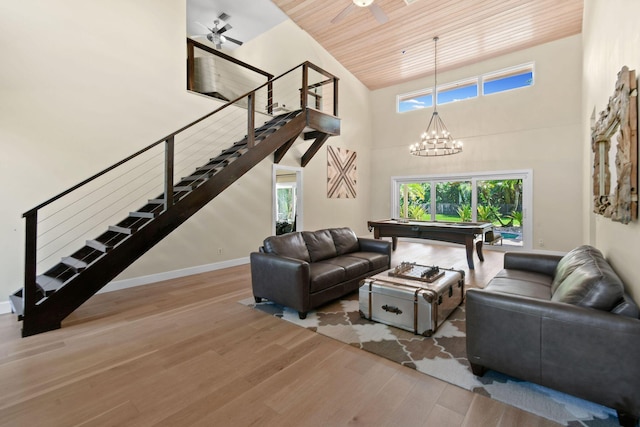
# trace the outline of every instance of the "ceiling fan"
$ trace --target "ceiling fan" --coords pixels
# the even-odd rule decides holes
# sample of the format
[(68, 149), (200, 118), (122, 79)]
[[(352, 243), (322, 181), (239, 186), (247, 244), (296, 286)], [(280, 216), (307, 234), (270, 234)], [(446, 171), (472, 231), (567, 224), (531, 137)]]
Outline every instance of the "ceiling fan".
[[(214, 44), (217, 49), (221, 49), (223, 43), (227, 41), (234, 43), (240, 46), (244, 43), (228, 36), (222, 35), (224, 33), (232, 28), (226, 21), (230, 20), (230, 16), (223, 12), (218, 18), (214, 20), (212, 29), (198, 22), (196, 23), (210, 31), (206, 36), (207, 39)], [(219, 26), (221, 22), (226, 25), (220, 28)]]
[(388, 20), (388, 18), (382, 9), (378, 5), (374, 4), (374, 0), (352, 0), (352, 3), (350, 4), (335, 17), (330, 21), (333, 25), (334, 24), (338, 23), (344, 19), (355, 7), (368, 8), (375, 18), (380, 24), (385, 24)]

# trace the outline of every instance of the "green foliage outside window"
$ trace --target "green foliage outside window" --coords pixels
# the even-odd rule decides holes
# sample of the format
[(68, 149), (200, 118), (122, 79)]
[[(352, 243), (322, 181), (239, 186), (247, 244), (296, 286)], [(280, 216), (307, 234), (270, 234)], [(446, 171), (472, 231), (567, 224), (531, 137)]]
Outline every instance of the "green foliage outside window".
[[(476, 217), (478, 221), (492, 222), (497, 226), (522, 226), (522, 180), (517, 179), (509, 180), (493, 180), (477, 181), (477, 206)], [(445, 221), (471, 221), (473, 217), (471, 210), (471, 196), (472, 190), (470, 181), (452, 181), (448, 182), (435, 182), (436, 197), (435, 212), (436, 220)], [(401, 217), (418, 220), (431, 220), (431, 182), (401, 183), (400, 188), (399, 213)]]

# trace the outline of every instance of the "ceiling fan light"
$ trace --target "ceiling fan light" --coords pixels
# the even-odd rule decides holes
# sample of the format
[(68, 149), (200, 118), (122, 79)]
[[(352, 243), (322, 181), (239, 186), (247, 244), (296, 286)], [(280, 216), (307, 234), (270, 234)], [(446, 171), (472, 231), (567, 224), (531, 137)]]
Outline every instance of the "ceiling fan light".
[(370, 6), (373, 2), (375, 0), (353, 0), (353, 2), (356, 6), (361, 7), (366, 7)]

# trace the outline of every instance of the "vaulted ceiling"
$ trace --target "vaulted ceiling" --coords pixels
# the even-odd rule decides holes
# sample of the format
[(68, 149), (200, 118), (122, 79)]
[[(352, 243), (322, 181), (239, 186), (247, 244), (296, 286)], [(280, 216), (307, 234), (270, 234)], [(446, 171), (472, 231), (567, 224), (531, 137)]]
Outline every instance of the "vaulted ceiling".
[[(580, 33), (582, 28), (583, 0), (374, 0), (374, 9), (352, 6), (352, 0), (271, 0), (299, 26), (309, 34), (370, 89), (376, 89), (433, 74), (434, 66), (434, 36), (438, 36), (438, 72), (456, 68)], [(373, 13), (378, 6), (389, 20), (381, 24)], [(330, 22), (348, 7), (350, 8), (334, 23)]]

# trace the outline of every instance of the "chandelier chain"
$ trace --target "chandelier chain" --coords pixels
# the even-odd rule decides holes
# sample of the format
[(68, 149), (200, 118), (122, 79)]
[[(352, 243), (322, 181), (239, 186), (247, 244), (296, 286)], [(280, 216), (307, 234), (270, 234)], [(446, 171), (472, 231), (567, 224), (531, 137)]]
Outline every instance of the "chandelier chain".
[(421, 141), (410, 146), (410, 154), (415, 156), (426, 157), (442, 156), (456, 154), (462, 152), (462, 142), (454, 140), (437, 111), (437, 44), (439, 37), (437, 36), (433, 38), (434, 44), (434, 88), (432, 97), (433, 113), (425, 131), (421, 136)]

